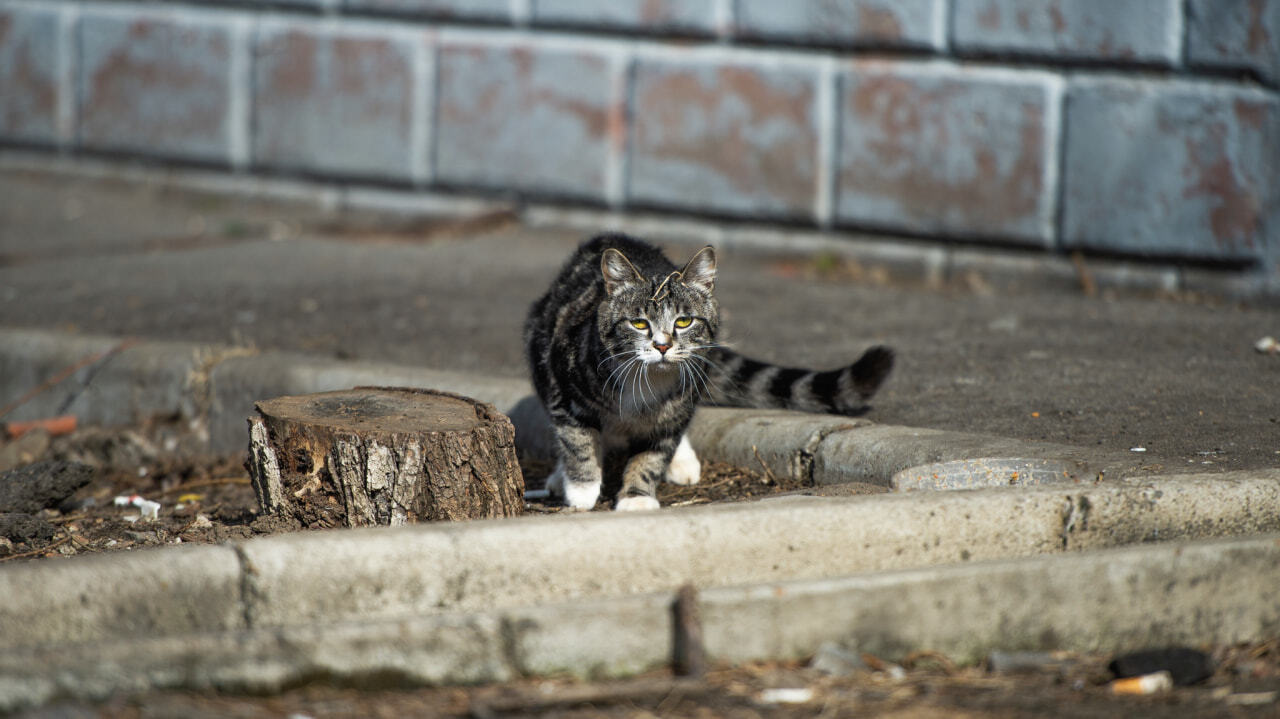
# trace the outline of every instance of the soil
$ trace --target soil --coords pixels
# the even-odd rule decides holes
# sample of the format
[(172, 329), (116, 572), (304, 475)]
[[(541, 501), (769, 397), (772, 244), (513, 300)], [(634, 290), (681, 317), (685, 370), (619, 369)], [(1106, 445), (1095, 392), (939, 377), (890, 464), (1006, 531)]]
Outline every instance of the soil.
[(865, 655), (868, 667), (833, 676), (803, 662), (752, 664), (730, 668), (715, 668), (699, 679), (676, 677), (663, 670), (627, 680), (585, 682), (562, 678), (526, 680), (479, 687), (396, 688), (344, 687), (314, 682), (267, 698), (202, 692), (154, 692), (139, 696), (121, 696), (96, 705), (73, 703), (54, 705), (29, 713), (28, 717), (96, 717), (119, 719), (180, 716), (195, 719), (221, 718), (470, 717), (481, 719), (509, 717), (582, 718), (724, 717), (765, 718), (876, 716), (910, 719), (928, 717), (967, 718), (1025, 718), (1040, 717), (1142, 719), (1222, 717), (1276, 717), (1280, 676), (1280, 642), (1214, 648), (1215, 674), (1199, 684), (1138, 696), (1116, 694), (1107, 656), (1054, 654), (1046, 666), (1023, 673), (994, 673), (983, 667), (954, 668), (942, 657), (925, 652), (898, 667)]
[[(1000, 674), (985, 667), (954, 667), (946, 657), (925, 651), (905, 659), (900, 667), (868, 654), (854, 660), (860, 665), (829, 673), (807, 661), (714, 668), (701, 678), (676, 677), (666, 670), (624, 680), (587, 682), (566, 678), (533, 679), (478, 687), (337, 686), (320, 680), (270, 697), (171, 691), (119, 696), (102, 703), (60, 703), (27, 712), (29, 717), (406, 717), (807, 717), (811, 716), (974, 717), (1269, 717), (1280, 716), (1280, 638), (1248, 645), (1207, 647), (1216, 669), (1208, 681), (1147, 696), (1115, 695), (1107, 656), (1054, 653), (1026, 673)], [(54, 561), (70, 555), (124, 551), (191, 542), (213, 544), (290, 531), (306, 531), (287, 521), (260, 515), (242, 456), (200, 457), (172, 450), (183, 443), (178, 429), (162, 424), (129, 430), (83, 429), (65, 437), (27, 439), (0, 445), (0, 460), (21, 444), (25, 478), (45, 492), (45, 508), (24, 515), (26, 522), (0, 523), (10, 536), (0, 540), (0, 561)], [(688, 487), (663, 485), (659, 498), (664, 507), (751, 500), (775, 494), (817, 491), (789, 480), (726, 465), (704, 464), (702, 483)], [(135, 496), (161, 504), (154, 518), (143, 518), (137, 506), (116, 504), (116, 499)], [(540, 487), (550, 465), (527, 461), (523, 466), (530, 489)], [(563, 509), (529, 502), (527, 513), (556, 513)], [(852, 491), (873, 492), (879, 488), (859, 487)]]
[[(165, 447), (181, 443), (179, 430), (161, 423), (148, 427), (119, 430), (88, 428), (43, 442), (20, 440), (36, 449), (20, 457), (25, 468), (5, 477), (22, 478), (34, 495), (45, 498), (40, 507), (26, 506), (27, 512), (0, 514), (0, 542), (0, 562), (42, 559), (187, 543), (215, 544), (303, 529), (294, 520), (260, 515), (243, 456), (207, 456), (166, 451)], [(705, 463), (701, 483), (691, 486), (661, 485), (658, 497), (663, 506), (682, 506), (715, 502), (743, 501), (786, 492), (810, 491), (797, 482), (718, 463)], [(551, 468), (550, 463), (525, 460), (521, 466), (529, 489), (539, 489)], [(546, 503), (526, 502), (526, 514), (550, 514), (566, 510)], [(141, 508), (128, 502), (132, 497), (161, 504), (155, 517), (144, 517)], [(83, 487), (67, 484), (68, 475), (83, 475)]]

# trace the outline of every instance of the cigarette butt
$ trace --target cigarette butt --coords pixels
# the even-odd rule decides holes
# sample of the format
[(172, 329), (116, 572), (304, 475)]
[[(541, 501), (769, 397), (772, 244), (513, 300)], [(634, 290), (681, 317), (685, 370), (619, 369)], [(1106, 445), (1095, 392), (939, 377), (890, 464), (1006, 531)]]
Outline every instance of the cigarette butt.
[(1118, 679), (1110, 683), (1113, 694), (1146, 695), (1170, 690), (1173, 685), (1171, 673), (1167, 671), (1160, 671), (1154, 673), (1133, 677)]
[(10, 439), (15, 439), (34, 429), (43, 429), (53, 436), (65, 435), (75, 430), (77, 425), (77, 419), (75, 415), (62, 415), (58, 416), (27, 421), (5, 423), (5, 431)]

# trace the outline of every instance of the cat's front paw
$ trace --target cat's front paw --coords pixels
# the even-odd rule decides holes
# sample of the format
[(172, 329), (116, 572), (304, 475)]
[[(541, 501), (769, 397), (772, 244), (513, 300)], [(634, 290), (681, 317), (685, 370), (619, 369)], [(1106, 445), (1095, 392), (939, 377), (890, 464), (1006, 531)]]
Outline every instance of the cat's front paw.
[(656, 498), (648, 496), (631, 496), (619, 499), (614, 507), (615, 511), (640, 511), (655, 510), (659, 509), (659, 503)]
[(673, 456), (665, 476), (666, 481), (680, 485), (690, 485), (697, 484), (700, 480), (701, 463), (685, 435), (681, 440)]
[(590, 510), (595, 507), (600, 493), (600, 482), (583, 482), (563, 481), (563, 496), (565, 505), (571, 509), (580, 510)]

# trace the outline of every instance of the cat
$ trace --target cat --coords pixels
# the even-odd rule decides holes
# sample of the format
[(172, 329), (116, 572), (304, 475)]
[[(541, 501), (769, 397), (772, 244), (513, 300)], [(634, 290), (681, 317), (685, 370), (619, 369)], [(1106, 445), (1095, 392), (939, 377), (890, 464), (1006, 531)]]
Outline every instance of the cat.
[(717, 255), (710, 245), (700, 250), (680, 269), (651, 244), (624, 234), (609, 233), (585, 241), (568, 260), (545, 295), (532, 305), (524, 329), (525, 350), (536, 392), (551, 419), (559, 459), (547, 482), (547, 493), (573, 509), (593, 509), (606, 482), (617, 488), (615, 510), (657, 509), (656, 484), (663, 479), (680, 484), (697, 483), (701, 464), (684, 434), (698, 403), (859, 415), (893, 368), (894, 351), (881, 345), (867, 350), (855, 364), (827, 372), (779, 367), (744, 357), (717, 342), (720, 319), (714, 288)]

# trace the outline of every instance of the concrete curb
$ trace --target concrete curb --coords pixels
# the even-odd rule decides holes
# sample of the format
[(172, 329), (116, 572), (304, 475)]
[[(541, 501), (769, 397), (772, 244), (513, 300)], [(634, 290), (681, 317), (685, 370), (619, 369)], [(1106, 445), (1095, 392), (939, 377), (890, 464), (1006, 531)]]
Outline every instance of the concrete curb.
[(182, 548), (17, 565), (0, 571), (0, 636), (8, 647), (121, 639), (142, 634), (168, 636), (199, 632), (383, 620), (669, 590), (689, 581), (700, 587), (796, 580), (1122, 546), (1144, 542), (1244, 535), (1280, 531), (1280, 470), (1219, 475), (1155, 477), (1139, 482), (842, 497), (790, 497), (758, 502), (676, 508), (651, 513), (600, 513), (277, 535), (220, 547)]
[[(1280, 632), (1280, 606), (1272, 591), (1280, 582), (1280, 534), (1252, 538), (1138, 546), (1057, 557), (1038, 557), (823, 579), (707, 589), (699, 596), (706, 650), (715, 662), (805, 657), (826, 640), (891, 658), (924, 646), (963, 662), (974, 662), (994, 649), (1054, 649), (1112, 651), (1165, 643), (1232, 643)], [(468, 683), (567, 672), (584, 676), (619, 676), (666, 664), (672, 656), (672, 593), (660, 591), (638, 595), (386, 620), (336, 622), (150, 637), (140, 634), (105, 642), (13, 649), (0, 653), (0, 711), (10, 711), (62, 698), (97, 700), (115, 693), (177, 688), (271, 692), (303, 680), (322, 677), (350, 681), (372, 678), (410, 684)]]

